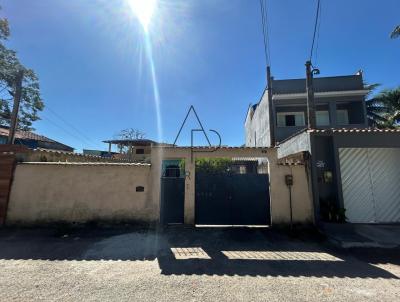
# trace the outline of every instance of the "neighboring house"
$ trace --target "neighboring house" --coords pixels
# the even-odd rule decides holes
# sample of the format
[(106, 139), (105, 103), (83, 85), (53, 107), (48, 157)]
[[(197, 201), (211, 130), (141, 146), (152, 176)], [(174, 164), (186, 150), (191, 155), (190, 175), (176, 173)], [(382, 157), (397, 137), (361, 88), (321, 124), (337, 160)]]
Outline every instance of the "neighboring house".
[[(25, 131), (17, 130), (15, 134), (15, 144), (25, 146), (31, 149), (55, 150), (58, 151), (73, 152), (74, 148), (71, 147), (41, 135), (39, 135), (30, 131)], [(7, 144), (7, 141), (9, 133), (9, 127), (0, 126), (0, 144)]]
[[(272, 118), (275, 126), (274, 131), (275, 137), (277, 142), (284, 140), (303, 129), (307, 127), (307, 106), (306, 83), (305, 79), (291, 79), (289, 80), (272, 80), (272, 108), (273, 116), (270, 117), (268, 108), (269, 104), (267, 91), (266, 89), (259, 103), (249, 107), (245, 123), (246, 133), (246, 146), (262, 146), (267, 147), (271, 146), (270, 139), (269, 119)], [(316, 119), (318, 128), (364, 128), (368, 127), (366, 115), (365, 97), (369, 91), (364, 86), (361, 72), (355, 75), (331, 77), (314, 78), (314, 84), (316, 111)]]
[[(316, 114), (316, 127), (312, 129), (307, 127), (307, 100), (305, 79), (287, 80), (272, 80), (272, 102), (269, 101), (266, 91), (258, 104), (249, 107), (245, 121), (246, 139), (246, 146), (271, 146), (271, 134), (275, 134), (278, 150), (278, 158), (283, 159), (293, 159), (300, 158), (309, 159), (315, 215), (317, 221), (339, 216), (344, 208), (347, 221), (355, 223), (400, 223), (400, 147), (400, 130), (394, 129), (385, 130), (368, 128), (365, 101), (365, 97), (368, 92), (364, 85), (361, 72), (355, 75), (347, 76), (314, 78)], [(273, 117), (269, 116), (269, 105), (272, 106)], [(274, 123), (268, 122), (271, 117)]]
[[(121, 159), (125, 159), (137, 162), (150, 162), (151, 158), (151, 152), (152, 146), (167, 146), (167, 144), (162, 143), (158, 143), (152, 140), (146, 139), (116, 139), (114, 140), (107, 140), (102, 142), (109, 144), (108, 152), (112, 158)], [(112, 152), (112, 145), (116, 145), (120, 153)]]

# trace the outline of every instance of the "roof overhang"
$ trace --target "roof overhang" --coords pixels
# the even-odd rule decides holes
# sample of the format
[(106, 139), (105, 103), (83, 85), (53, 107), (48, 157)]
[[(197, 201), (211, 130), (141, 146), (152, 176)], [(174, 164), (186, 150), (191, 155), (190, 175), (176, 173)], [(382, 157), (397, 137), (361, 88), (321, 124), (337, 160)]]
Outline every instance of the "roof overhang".
[[(355, 90), (339, 91), (317, 92), (314, 93), (314, 97), (317, 98), (344, 97), (359, 96), (363, 96), (367, 95), (370, 91), (371, 90), (363, 89), (361, 90)], [(307, 97), (307, 93), (294, 93), (290, 94), (277, 94), (273, 95), (272, 99), (275, 100), (285, 100), (302, 99), (306, 99)]]

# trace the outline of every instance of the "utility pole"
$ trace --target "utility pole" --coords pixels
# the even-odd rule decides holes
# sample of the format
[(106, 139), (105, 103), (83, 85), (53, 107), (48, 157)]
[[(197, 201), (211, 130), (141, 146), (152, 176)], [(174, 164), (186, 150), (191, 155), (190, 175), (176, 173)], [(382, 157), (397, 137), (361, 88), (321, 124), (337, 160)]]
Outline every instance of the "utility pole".
[(21, 96), (22, 91), (23, 71), (24, 70), (20, 70), (17, 74), (15, 82), (14, 95), (14, 100), (13, 109), (11, 117), (11, 121), (10, 126), (8, 139), (7, 143), (10, 144), (14, 144), (16, 128), (18, 123), (18, 115)]
[(308, 128), (313, 129), (315, 129), (316, 125), (316, 119), (315, 104), (314, 97), (313, 76), (313, 71), (311, 68), (311, 61), (307, 61), (305, 65), (306, 65), (306, 80), (307, 102), (307, 106), (308, 124)]
[(272, 80), (271, 75), (270, 66), (267, 66), (267, 89), (269, 117), (270, 139), (270, 143), (271, 147), (275, 147), (275, 120), (273, 112), (273, 108), (272, 91)]

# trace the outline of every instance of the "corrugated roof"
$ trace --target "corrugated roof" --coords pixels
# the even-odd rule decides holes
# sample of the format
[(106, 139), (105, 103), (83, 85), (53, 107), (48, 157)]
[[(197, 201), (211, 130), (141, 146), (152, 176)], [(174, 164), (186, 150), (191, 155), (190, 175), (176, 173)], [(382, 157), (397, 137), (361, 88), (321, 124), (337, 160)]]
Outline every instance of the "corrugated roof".
[(149, 139), (116, 139), (112, 140), (106, 140), (102, 142), (107, 143), (122, 145), (128, 146), (132, 145), (133, 146), (142, 146), (159, 145), (163, 145), (161, 146), (167, 145), (171, 145), (169, 144), (163, 143), (159, 143)]

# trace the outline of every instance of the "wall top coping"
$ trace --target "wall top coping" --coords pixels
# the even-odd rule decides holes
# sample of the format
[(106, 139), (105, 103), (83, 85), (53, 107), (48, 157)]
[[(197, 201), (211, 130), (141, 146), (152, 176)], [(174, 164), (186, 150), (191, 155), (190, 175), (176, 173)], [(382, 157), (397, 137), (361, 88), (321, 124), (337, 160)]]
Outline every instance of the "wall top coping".
[(18, 163), (18, 165), (56, 165), (85, 166), (143, 166), (147, 167), (152, 165), (148, 163), (119, 163), (99, 162), (20, 162), (22, 163)]

